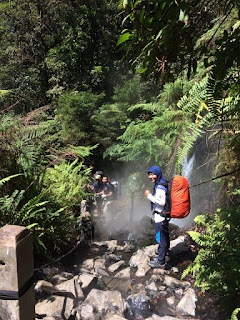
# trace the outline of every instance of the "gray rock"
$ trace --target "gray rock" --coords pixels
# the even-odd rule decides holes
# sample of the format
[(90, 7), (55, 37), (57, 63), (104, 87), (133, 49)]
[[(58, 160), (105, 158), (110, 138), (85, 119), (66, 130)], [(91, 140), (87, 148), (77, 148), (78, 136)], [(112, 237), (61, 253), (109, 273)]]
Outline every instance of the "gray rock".
[(125, 264), (124, 260), (121, 260), (117, 262), (108, 267), (108, 271), (113, 272), (117, 271), (121, 266), (125, 265)]
[(34, 288), (35, 290), (36, 291), (42, 293), (53, 294), (51, 293), (57, 292), (60, 290), (58, 289), (51, 283), (47, 281), (43, 280), (39, 280), (36, 284)]
[(149, 297), (143, 292), (141, 292), (141, 293), (133, 295), (130, 295), (127, 299), (127, 301), (130, 307), (134, 318), (138, 319), (142, 319), (147, 317), (151, 315), (152, 311)]
[(84, 273), (86, 273), (86, 271), (89, 272), (93, 273), (94, 271), (94, 259), (86, 259), (80, 266), (80, 271)]
[(154, 274), (152, 275), (151, 276), (151, 280), (156, 281), (163, 281), (163, 277), (160, 275)]
[(171, 270), (172, 272), (177, 273), (179, 272), (178, 268), (174, 267), (172, 267)]
[(196, 303), (197, 299), (195, 292), (192, 288), (189, 288), (185, 293), (183, 297), (180, 301), (177, 306), (177, 312), (181, 313), (182, 315), (186, 315), (195, 316), (196, 307)]
[(164, 290), (163, 291), (159, 291), (159, 295), (163, 297), (169, 294), (168, 293), (168, 292)]
[(75, 304), (80, 300), (84, 300), (84, 295), (80, 286), (77, 280), (77, 276), (72, 279), (63, 282), (55, 287), (45, 281), (42, 281), (42, 287), (45, 286), (49, 290), (51, 290), (47, 292), (52, 294), (48, 298), (40, 302), (35, 305), (35, 310), (36, 314), (42, 315), (46, 315), (49, 317), (62, 317), (69, 318), (72, 313)]
[(180, 289), (175, 290), (175, 294), (178, 296), (182, 296), (184, 291), (183, 290), (182, 288), (178, 288)]
[(169, 307), (172, 308), (174, 307), (175, 303), (175, 298), (176, 297), (172, 296), (168, 298), (167, 297), (166, 301)]
[(106, 262), (104, 258), (98, 258), (94, 260), (94, 273), (97, 272), (98, 269), (105, 269), (105, 264)]
[(169, 287), (172, 288), (176, 288), (183, 287), (185, 288), (190, 287), (190, 283), (185, 281), (181, 281), (177, 279), (166, 275), (164, 279), (163, 285), (164, 284)]
[(74, 275), (70, 273), (64, 272), (61, 273), (53, 276), (52, 280), (51, 280), (54, 285), (56, 285), (62, 283), (64, 281), (69, 280), (74, 277)]
[(167, 288), (164, 286), (159, 286), (159, 290), (161, 291), (163, 291)]
[[(87, 318), (86, 310), (90, 310), (91, 309), (94, 313), (98, 315), (99, 319), (101, 319), (105, 317), (105, 316), (116, 315), (123, 316), (124, 308), (124, 303), (121, 295), (120, 292), (116, 291), (103, 291), (95, 289), (92, 289), (83, 303), (79, 307), (81, 318), (83, 320), (90, 320), (90, 318)], [(96, 319), (92, 317), (91, 320), (92, 320)]]
[(70, 293), (77, 299), (82, 300), (84, 299), (84, 295), (81, 287), (78, 281), (78, 276), (75, 276), (73, 279), (65, 281), (55, 287), (59, 290), (62, 291), (64, 291)]
[(87, 295), (92, 288), (96, 285), (98, 278), (94, 276), (89, 274), (82, 274), (78, 276), (78, 283), (79, 283), (84, 294), (85, 295)]
[(74, 300), (75, 299), (62, 296), (52, 296), (51, 298), (43, 300), (44, 301), (38, 302), (35, 306), (35, 310), (36, 314), (41, 315), (46, 315), (49, 317), (55, 317), (53, 316), (60, 317), (64, 317), (67, 319), (69, 318), (73, 309), (74, 305)]
[(130, 279), (130, 267), (128, 267), (118, 272), (115, 276), (119, 278), (126, 279)]
[(134, 245), (129, 242), (127, 242), (123, 245), (125, 246), (119, 246), (118, 245), (117, 250), (123, 250), (125, 252), (129, 252), (134, 249)]
[(148, 246), (143, 249), (144, 254), (145, 254), (150, 257), (156, 256), (155, 250), (156, 251), (158, 247), (158, 244), (155, 245), (152, 245)]
[(99, 268), (96, 270), (97, 272), (100, 276), (108, 276), (109, 274), (104, 270), (100, 268)]
[(181, 236), (176, 239), (171, 241), (170, 242), (170, 246), (171, 254), (174, 255), (184, 252), (188, 251), (189, 249), (189, 248), (184, 239), (184, 236)]
[(115, 290), (126, 293), (129, 291), (131, 284), (131, 283), (130, 279), (114, 277), (110, 276), (104, 276), (103, 275), (102, 280), (106, 286), (109, 290)]
[(79, 319), (88, 320), (95, 320), (96, 318), (95, 314), (94, 313), (94, 309), (92, 305), (90, 304), (86, 304), (82, 306), (80, 316), (82, 317)]
[(150, 283), (150, 284), (146, 286), (146, 289), (154, 291), (157, 291), (158, 289), (155, 282), (154, 282)]
[[(153, 314), (150, 318), (144, 319), (147, 320), (184, 320), (183, 318), (177, 318), (169, 316), (159, 316), (155, 314)], [(186, 320), (188, 319), (184, 319)], [(188, 320), (190, 320), (189, 318)]]
[(136, 267), (140, 264), (147, 264), (147, 262), (151, 259), (140, 249), (138, 249), (137, 252), (134, 253), (131, 258), (129, 262), (130, 267)]
[(142, 293), (146, 294), (146, 289), (145, 285), (141, 283), (136, 283), (138, 284), (134, 284), (132, 287), (132, 290), (131, 291), (132, 295), (136, 295)]
[(117, 242), (117, 240), (106, 240), (108, 241), (96, 242), (92, 242), (95, 244), (99, 246), (107, 246), (109, 252), (113, 253), (116, 249), (118, 245)]
[(107, 316), (107, 317), (103, 319), (106, 320), (125, 320), (127, 319), (123, 317), (118, 315), (109, 315), (111, 316)]
[(138, 265), (138, 269), (136, 273), (136, 276), (139, 277), (144, 277), (151, 268), (152, 267), (148, 266), (149, 265), (145, 262), (146, 263), (139, 263)]
[(153, 269), (153, 274), (156, 275), (162, 275), (166, 273), (166, 270), (162, 269)]

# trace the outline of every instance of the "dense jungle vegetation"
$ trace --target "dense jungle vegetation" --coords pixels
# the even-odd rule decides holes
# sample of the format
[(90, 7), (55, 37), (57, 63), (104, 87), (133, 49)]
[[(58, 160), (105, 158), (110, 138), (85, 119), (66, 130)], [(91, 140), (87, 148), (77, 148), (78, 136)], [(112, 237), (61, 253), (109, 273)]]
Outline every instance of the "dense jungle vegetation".
[(128, 167), (127, 176), (141, 176), (151, 164), (159, 164), (168, 177), (175, 171), (181, 173), (182, 160), (189, 154), (194, 143), (205, 131), (210, 139), (215, 139), (218, 146), (216, 174), (234, 172), (223, 182), (224, 188), (221, 195), (222, 206), (214, 216), (204, 214), (196, 219), (201, 232), (190, 232), (191, 237), (202, 247), (198, 257), (188, 269), (196, 278), (196, 284), (203, 290), (214, 290), (228, 306), (230, 311), (239, 306), (240, 270), (239, 214), (240, 142), (239, 52), (240, 36), (239, 0), (160, 0), (115, 0), (109, 1), (83, 0), (38, 0), (33, 2), (12, 0), (1, 0), (0, 5), (0, 130), (1, 139), (0, 154), (0, 224), (17, 224), (26, 226), (33, 232), (36, 254), (50, 256), (62, 252), (76, 241), (81, 223), (76, 217), (82, 199), (86, 197), (86, 185), (96, 170), (103, 170), (109, 173), (116, 171), (121, 175), (126, 163)]

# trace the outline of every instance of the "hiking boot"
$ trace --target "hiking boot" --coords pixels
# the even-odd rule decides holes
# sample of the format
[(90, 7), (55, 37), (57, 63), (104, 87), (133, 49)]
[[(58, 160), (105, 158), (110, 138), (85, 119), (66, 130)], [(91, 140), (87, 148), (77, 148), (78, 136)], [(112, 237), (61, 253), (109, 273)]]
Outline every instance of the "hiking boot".
[(157, 260), (149, 261), (148, 264), (151, 268), (164, 268), (166, 264), (164, 262), (160, 262), (160, 261), (156, 259)]

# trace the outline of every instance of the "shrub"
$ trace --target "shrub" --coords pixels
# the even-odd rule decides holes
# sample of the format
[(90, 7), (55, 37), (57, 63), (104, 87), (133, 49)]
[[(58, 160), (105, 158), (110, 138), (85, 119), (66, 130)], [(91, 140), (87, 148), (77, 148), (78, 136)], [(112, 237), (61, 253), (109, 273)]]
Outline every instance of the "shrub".
[(239, 236), (240, 232), (240, 210), (237, 206), (225, 209), (218, 209), (216, 213), (212, 218), (210, 215), (201, 215), (196, 217), (195, 221), (202, 231), (201, 232), (189, 231), (188, 233), (195, 242), (201, 246), (197, 256), (195, 259), (182, 274), (183, 279), (189, 272), (196, 278), (195, 285), (201, 288), (202, 292), (208, 289), (218, 294), (222, 302), (230, 308), (234, 308), (237, 307), (237, 299), (239, 295), (240, 279), (240, 240)]

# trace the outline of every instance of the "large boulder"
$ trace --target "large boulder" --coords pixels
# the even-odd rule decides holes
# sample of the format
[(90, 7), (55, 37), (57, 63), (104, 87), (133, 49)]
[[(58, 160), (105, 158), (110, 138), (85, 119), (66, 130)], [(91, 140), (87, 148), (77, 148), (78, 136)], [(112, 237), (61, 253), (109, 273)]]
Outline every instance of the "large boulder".
[[(53, 317), (65, 317), (67, 320), (71, 316), (74, 305), (78, 303), (79, 301), (85, 299), (81, 288), (77, 280), (77, 276), (72, 279), (64, 282), (55, 287), (49, 284), (46, 286), (50, 295), (43, 301), (39, 302), (35, 305), (35, 310), (36, 314), (40, 316)], [(46, 285), (46, 283), (43, 284)]]
[(141, 293), (131, 295), (127, 298), (128, 306), (129, 304), (130, 311), (134, 319), (143, 319), (151, 315), (152, 313), (152, 308), (151, 304), (150, 299), (146, 294), (145, 292), (139, 292)]
[[(117, 291), (103, 291), (96, 289), (92, 289), (83, 303), (77, 309), (81, 317), (81, 320), (103, 319), (108, 316), (109, 317), (112, 315), (117, 315), (123, 317), (124, 307), (124, 302), (122, 298), (121, 293)], [(89, 317), (90, 309), (91, 311), (92, 318)], [(98, 318), (95, 318), (97, 314)], [(89, 312), (85, 312), (88, 310)]]
[(185, 293), (183, 297), (178, 304), (176, 310), (183, 315), (190, 316), (195, 316), (196, 304), (197, 299), (195, 291), (191, 288), (189, 288)]

